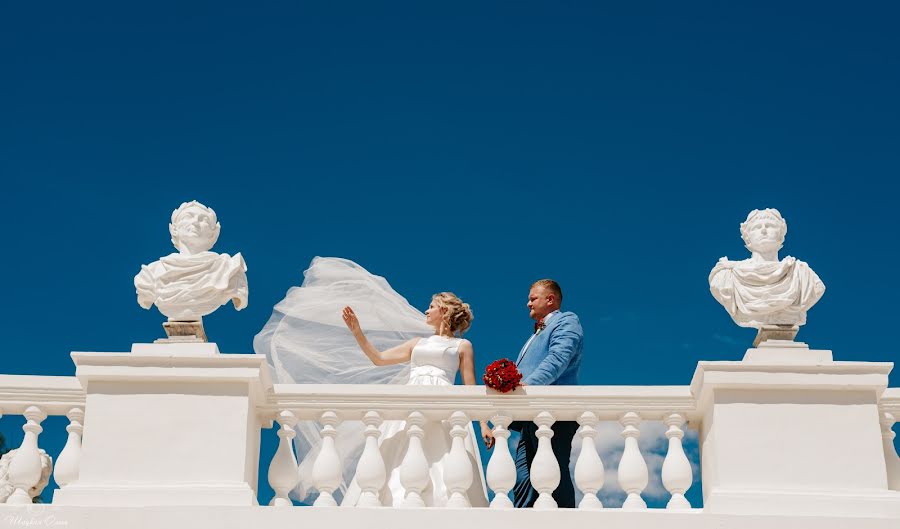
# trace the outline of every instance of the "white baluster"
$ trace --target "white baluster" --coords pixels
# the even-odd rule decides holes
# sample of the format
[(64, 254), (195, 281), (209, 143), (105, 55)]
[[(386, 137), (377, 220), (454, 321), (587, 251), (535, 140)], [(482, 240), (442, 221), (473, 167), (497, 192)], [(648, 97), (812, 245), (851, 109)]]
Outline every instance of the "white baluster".
[(421, 494), (428, 484), (430, 479), (428, 463), (423, 450), (422, 440), (424, 436), (424, 431), (422, 427), (425, 423), (425, 417), (419, 412), (412, 412), (407, 418), (407, 427), (408, 447), (400, 468), (400, 481), (405, 490), (405, 497), (402, 507), (426, 507)]
[(81, 455), (84, 412), (81, 408), (73, 408), (66, 414), (69, 420), (69, 424), (66, 428), (68, 435), (67, 441), (65, 446), (58, 458), (54, 470), (54, 478), (60, 487), (64, 487), (74, 482), (78, 479)]
[(450, 433), (452, 438), (450, 451), (447, 457), (447, 464), (444, 469), (444, 482), (449, 494), (447, 507), (456, 508), (465, 508), (471, 506), (466, 494), (473, 481), (472, 464), (464, 445), (468, 432), (466, 426), (471, 423), (468, 417), (463, 411), (456, 411), (451, 416), (449, 421), (452, 427)]
[(370, 411), (365, 414), (363, 421), (366, 426), (365, 431), (366, 436), (364, 449), (357, 466), (356, 479), (361, 491), (357, 505), (361, 507), (376, 507), (381, 506), (380, 495), (386, 480), (386, 470), (384, 461), (378, 445), (378, 439), (381, 435), (379, 427), (382, 423), (381, 415), (374, 411)]
[(538, 447), (529, 473), (531, 482), (534, 489), (539, 492), (539, 496), (534, 505), (535, 509), (557, 509), (557, 503), (552, 496), (553, 491), (558, 487), (561, 477), (559, 465), (552, 450), (551, 439), (554, 434), (551, 428), (556, 419), (549, 412), (543, 411), (538, 414), (534, 421), (538, 428), (536, 435), (538, 439)]
[(268, 470), (268, 482), (277, 495), (271, 501), (269, 505), (279, 507), (294, 505), (288, 497), (289, 492), (294, 489), (299, 481), (298, 464), (292, 445), (292, 439), (296, 436), (295, 426), (298, 420), (292, 412), (285, 410), (279, 412), (276, 419), (279, 425), (277, 434), (279, 438), (279, 446), (270, 463)]
[(893, 440), (896, 434), (892, 430), (892, 426), (896, 421), (894, 416), (889, 413), (882, 413), (880, 420), (881, 425), (888, 482), (888, 489), (896, 491), (900, 491), (900, 459), (894, 446)]
[(665, 434), (669, 441), (667, 453), (663, 464), (661, 473), (662, 481), (666, 489), (671, 493), (671, 497), (665, 508), (669, 509), (690, 509), (691, 506), (684, 494), (691, 486), (693, 478), (691, 465), (683, 450), (682, 441), (684, 434), (681, 428), (685, 423), (685, 417), (677, 413), (665, 415), (664, 423), (669, 427)]
[(42, 471), (42, 459), (38, 447), (38, 437), (42, 430), (40, 423), (46, 418), (46, 414), (39, 408), (35, 406), (29, 406), (24, 413), (27, 421), (23, 428), (25, 434), (21, 445), (10, 463), (8, 471), (8, 478), (10, 483), (15, 489), (11, 496), (7, 499), (7, 504), (16, 505), (27, 505), (33, 503), (29, 491), (39, 482)]
[(340, 421), (336, 413), (332, 411), (326, 411), (321, 416), (320, 420), (323, 424), (323, 429), (321, 433), (323, 441), (320, 451), (313, 466), (312, 479), (315, 486), (319, 492), (319, 496), (314, 503), (315, 507), (337, 506), (333, 493), (340, 486), (342, 479), (342, 471), (340, 459), (335, 446), (335, 437), (337, 433), (335, 427)]
[(510, 490), (514, 487), (516, 479), (516, 469), (514, 460), (510, 452), (508, 441), (510, 433), (507, 428), (511, 422), (511, 417), (503, 415), (497, 415), (492, 417), (495, 445), (487, 467), (486, 478), (488, 483), (495, 495), (490, 504), (490, 508), (505, 509), (512, 509), (514, 506), (508, 495)]
[(575, 466), (574, 477), (577, 485), (584, 495), (579, 505), (579, 509), (591, 510), (604, 508), (601, 502), (596, 494), (603, 487), (605, 471), (602, 461), (597, 452), (595, 441), (598, 434), (596, 427), (599, 422), (598, 416), (591, 412), (585, 412), (578, 419), (581, 428), (578, 434), (582, 440), (581, 450)]
[(634, 412), (627, 412), (621, 416), (619, 421), (624, 428), (622, 434), (625, 439), (624, 451), (618, 467), (618, 479), (621, 486), (627, 494), (627, 498), (621, 507), (626, 510), (646, 509), (646, 504), (640, 495), (648, 483), (648, 468), (638, 446), (638, 439), (641, 433), (637, 427), (641, 420), (640, 416)]

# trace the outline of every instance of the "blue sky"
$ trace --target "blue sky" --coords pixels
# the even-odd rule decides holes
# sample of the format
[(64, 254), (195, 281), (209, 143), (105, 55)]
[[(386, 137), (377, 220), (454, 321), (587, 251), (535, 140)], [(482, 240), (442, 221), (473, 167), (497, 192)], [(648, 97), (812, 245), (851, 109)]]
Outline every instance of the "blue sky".
[[(2, 373), (71, 375), (70, 350), (127, 351), (132, 343), (160, 337), (162, 316), (137, 307), (132, 281), (140, 266), (170, 252), (167, 217), (182, 201), (197, 199), (215, 208), (223, 225), (217, 251), (245, 254), (251, 294), (247, 310), (222, 309), (206, 321), (207, 331), (224, 352), (251, 352), (253, 337), (314, 255), (349, 257), (382, 276), (422, 310), (435, 291), (452, 290), (472, 305), (476, 317), (471, 333), (479, 369), (497, 357), (515, 355), (528, 335), (530, 324), (524, 305), (529, 283), (540, 277), (555, 277), (564, 287), (566, 308), (579, 313), (586, 332), (585, 384), (687, 384), (698, 360), (740, 360), (754, 332), (736, 327), (708, 292), (707, 274), (720, 256), (745, 256), (737, 225), (754, 208), (777, 207), (790, 223), (784, 254), (808, 261), (828, 287), (798, 338), (843, 360), (893, 361), (898, 358), (893, 336), (899, 287), (891, 278), (900, 256), (895, 240), (900, 164), (900, 37), (895, 26), (900, 10), (895, 3), (757, 3), (748, 7), (718, 3), (606, 5), (595, 2), (284, 2), (127, 5), (14, 2), (0, 10), (0, 212), (5, 228)], [(64, 443), (63, 422), (46, 421), (45, 444), (52, 454)], [(20, 417), (5, 417), (0, 428), (14, 442), (21, 437)]]

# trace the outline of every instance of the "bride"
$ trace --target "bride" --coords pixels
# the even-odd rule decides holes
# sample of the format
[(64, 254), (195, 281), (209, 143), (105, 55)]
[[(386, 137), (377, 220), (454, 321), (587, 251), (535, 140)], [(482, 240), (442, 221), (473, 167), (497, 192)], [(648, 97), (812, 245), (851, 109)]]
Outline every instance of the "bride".
[[(415, 385), (453, 385), (458, 371), (464, 384), (475, 384), (473, 344), (460, 337), (471, 325), (472, 313), (469, 306), (452, 293), (445, 292), (434, 295), (427, 311), (423, 314), (414, 308), (381, 277), (373, 275), (354, 262), (344, 259), (316, 257), (311, 263), (301, 287), (291, 288), (283, 301), (276, 305), (272, 317), (253, 342), (257, 353), (266, 355), (279, 383), (385, 383)], [(431, 421), (424, 425), (423, 449), (429, 465), (430, 481), (421, 494), (426, 506), (444, 506), (450, 498), (442, 477), (451, 446), (448, 421)], [(380, 497), (382, 505), (398, 506), (404, 501), (405, 491), (399, 479), (400, 465), (407, 451), (406, 421), (390, 420), (382, 423), (379, 445), (387, 471), (387, 480)], [(338, 428), (336, 447), (342, 460), (344, 480), (336, 497), (342, 506), (355, 506), (361, 492), (352, 477), (364, 443), (362, 422), (345, 420)], [(300, 461), (300, 483), (292, 495), (308, 502), (314, 493), (311, 481), (312, 466), (321, 444), (320, 428), (310, 420), (298, 424), (295, 445)], [(471, 506), (488, 506), (484, 475), (473, 429), (469, 424), (465, 445), (475, 478), (467, 493)], [(494, 444), (488, 424), (480, 422), (481, 434), (488, 449)]]

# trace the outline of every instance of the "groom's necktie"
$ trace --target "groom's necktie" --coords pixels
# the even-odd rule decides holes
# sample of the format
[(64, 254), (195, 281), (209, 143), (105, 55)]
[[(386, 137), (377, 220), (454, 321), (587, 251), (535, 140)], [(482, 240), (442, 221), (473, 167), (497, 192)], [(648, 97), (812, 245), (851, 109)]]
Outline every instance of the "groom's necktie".
[(534, 331), (535, 335), (537, 333), (545, 327), (543, 318), (539, 320), (539, 321), (534, 324)]

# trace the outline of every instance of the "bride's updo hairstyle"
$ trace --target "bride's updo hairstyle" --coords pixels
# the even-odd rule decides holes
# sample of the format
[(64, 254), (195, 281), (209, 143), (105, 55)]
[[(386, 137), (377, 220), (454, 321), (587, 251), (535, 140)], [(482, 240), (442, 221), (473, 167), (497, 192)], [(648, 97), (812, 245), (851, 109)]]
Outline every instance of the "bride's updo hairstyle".
[(469, 328), (474, 317), (469, 305), (465, 303), (457, 296), (450, 292), (442, 292), (434, 295), (432, 298), (436, 306), (444, 310), (443, 319), (444, 325), (449, 326), (451, 333), (461, 335)]

